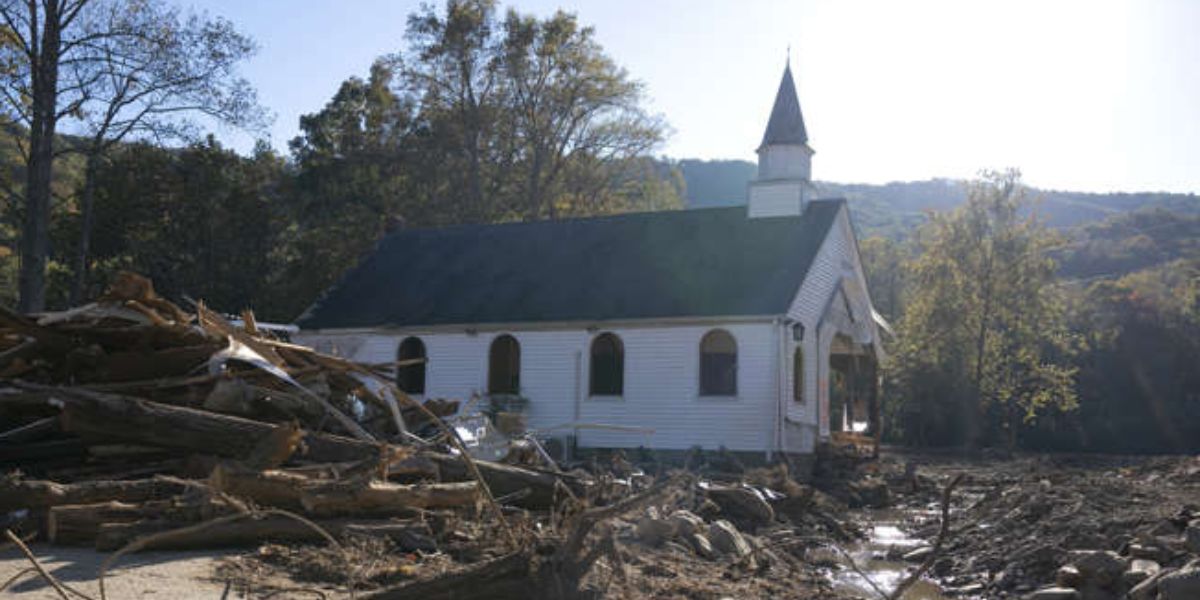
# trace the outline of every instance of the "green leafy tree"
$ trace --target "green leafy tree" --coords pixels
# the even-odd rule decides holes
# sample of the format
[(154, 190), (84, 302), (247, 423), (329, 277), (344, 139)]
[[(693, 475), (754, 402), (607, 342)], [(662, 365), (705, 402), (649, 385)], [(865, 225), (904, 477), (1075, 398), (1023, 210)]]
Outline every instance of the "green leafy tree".
[[(20, 308), (29, 312), (43, 309), (46, 303), (46, 278), (51, 246), (53, 184), (55, 164), (66, 150), (83, 150), (90, 157), (84, 180), (91, 181), (98, 160), (114, 141), (141, 134), (162, 139), (185, 130), (184, 114), (195, 111), (235, 121), (253, 104), (253, 95), (245, 83), (231, 74), (229, 67), (249, 54), (250, 43), (225, 21), (196, 18), (182, 19), (178, 12), (157, 0), (0, 0), (0, 85), (7, 119), (22, 126), (21, 150), (25, 165), (24, 185), (12, 187), (22, 211), (20, 254)], [(84, 188), (84, 215), (77, 272), (86, 271), (91, 217), (92, 183)], [(59, 138), (60, 123), (75, 122), (89, 135), (89, 143), (65, 145)]]
[[(909, 265), (911, 288), (890, 367), (895, 395), (902, 413), (897, 423), (911, 435), (926, 435), (925, 441), (949, 441), (960, 424), (964, 442), (973, 448), (1002, 435), (1011, 448), (1021, 423), (1049, 407), (1070, 408), (1076, 405), (1072, 366), (1067, 362), (1073, 345), (1067, 331), (1060, 288), (1055, 283), (1055, 265), (1049, 254), (1061, 241), (1034, 218), (1020, 216), (1027, 201), (1017, 173), (1011, 172), (989, 173), (971, 185), (966, 203), (949, 213), (932, 214), (917, 236), (918, 255)], [(933, 416), (954, 415), (957, 419), (928, 424)]]
[(902, 313), (901, 301), (905, 293), (905, 273), (904, 266), (910, 258), (908, 244), (880, 236), (873, 236), (861, 239), (859, 247), (864, 269), (874, 306), (888, 321), (895, 321)]
[(296, 171), (288, 201), (289, 224), (277, 244), (289, 258), (280, 285), (287, 288), (296, 314), (374, 247), (380, 238), (393, 228), (539, 219), (679, 208), (684, 186), (678, 170), (650, 159), (649, 152), (662, 141), (665, 125), (642, 109), (642, 87), (603, 53), (590, 28), (580, 26), (574, 16), (560, 12), (543, 20), (511, 11), (501, 20), (491, 0), (450, 0), (442, 11), (427, 5), (408, 19), (407, 47), (398, 54), (377, 59), (366, 79), (348, 78), (322, 111), (301, 117), (301, 134), (290, 143)]
[(421, 133), (413, 130), (412, 101), (396, 92), (394, 63), (383, 59), (374, 64), (368, 79), (352, 78), (343, 83), (329, 103), (319, 112), (301, 117), (301, 135), (290, 142), (297, 169), (289, 205), (291, 225), (280, 242), (290, 256), (279, 284), (290, 291), (286, 308), (293, 318), (345, 270), (353, 266), (391, 228), (403, 223), (429, 224), (435, 221), (435, 209), (426, 200), (427, 192), (413, 184), (429, 182), (417, 174), (421, 158), (414, 156), (417, 145), (412, 140)]
[(429, 187), (432, 202), (458, 222), (522, 220), (605, 213), (640, 208), (644, 190), (624, 185), (646, 171), (639, 161), (663, 140), (665, 124), (642, 110), (643, 88), (603, 52), (591, 28), (580, 26), (575, 16), (561, 11), (544, 20), (510, 11), (501, 22), (493, 0), (449, 0), (441, 13), (429, 5), (409, 18), (407, 36), (411, 46), (399, 59), (401, 84), (416, 103), (416, 116), (425, 135), (419, 137), (426, 172), (444, 185)]
[(200, 137), (196, 117), (253, 130), (261, 130), (266, 121), (265, 111), (257, 105), (254, 88), (236, 73), (236, 65), (250, 57), (255, 49), (253, 42), (225, 19), (182, 15), (178, 9), (155, 0), (98, 3), (86, 25), (93, 49), (87, 60), (72, 62), (69, 67), (80, 88), (73, 117), (82, 124), (83, 141), (74, 148), (85, 156), (84, 178), (78, 201), (81, 215), (69, 303), (76, 304), (83, 298), (90, 265), (88, 260), (94, 209), (95, 176), (98, 166), (118, 143), (139, 138), (159, 142), (196, 142)]
[(253, 156), (247, 159), (209, 139), (177, 151), (139, 143), (122, 146), (97, 172), (97, 211), (94, 252), (98, 276), (106, 278), (121, 269), (129, 269), (148, 275), (163, 294), (178, 301), (186, 297), (205, 300), (216, 309), (235, 312), (247, 307), (256, 309), (264, 319), (291, 319), (275, 310), (284, 292), (274, 285), (284, 257), (275, 245), (286, 222), (279, 210), (280, 182), (285, 181), (283, 160), (261, 143)]

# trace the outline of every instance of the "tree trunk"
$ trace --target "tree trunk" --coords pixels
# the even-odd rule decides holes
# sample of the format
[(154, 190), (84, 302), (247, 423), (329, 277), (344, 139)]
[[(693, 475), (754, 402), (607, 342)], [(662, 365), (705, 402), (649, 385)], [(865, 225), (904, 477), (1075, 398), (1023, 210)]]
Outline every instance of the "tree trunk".
[(75, 261), (75, 265), (69, 299), (69, 305), (74, 306), (81, 304), (85, 294), (89, 273), (89, 264), (90, 242), (94, 219), (94, 202), (97, 172), (99, 164), (99, 150), (94, 147), (88, 154), (85, 170), (83, 187), (81, 197), (81, 218), (79, 244)]
[(236, 497), (249, 499), (260, 505), (303, 511), (312, 515), (325, 516), (344, 514), (403, 515), (413, 513), (418, 509), (459, 507), (473, 504), (480, 497), (477, 485), (471, 482), (407, 485), (370, 481), (345, 482), (313, 480), (287, 472), (275, 471), (256, 472), (219, 465), (210, 476), (209, 483), (212, 487)]
[(422, 598), (427, 600), (522, 599), (549, 597), (551, 592), (541, 589), (533, 575), (531, 557), (524, 553), (517, 553), (476, 563), (465, 568), (440, 574), (432, 578), (408, 583), (380, 591), (366, 597), (372, 600), (388, 600), (410, 598)]
[[(161, 404), (139, 399), (73, 389), (54, 389), (49, 395), (63, 402), (62, 429), (88, 439), (119, 440), (155, 446), (188, 450), (204, 454), (214, 453), (229, 458), (246, 459), (259, 442), (276, 429), (274, 425), (244, 418)], [(477, 460), (475, 464), (496, 497), (528, 491), (528, 494), (513, 504), (530, 508), (544, 508), (552, 505), (559, 480), (575, 493), (583, 492), (582, 485), (573, 476)], [(339, 462), (377, 459), (380, 455), (380, 445), (333, 435), (306, 432), (304, 439), (305, 453), (295, 458), (315, 462)], [(470, 480), (470, 475), (461, 457), (435, 453), (421, 453), (436, 464), (443, 480), (458, 481)]]
[(43, 3), (43, 22), (40, 47), (36, 42), (36, 29), (30, 39), (35, 59), (31, 69), (31, 106), (29, 159), (27, 166), (25, 194), (25, 212), (20, 247), (21, 252), (18, 282), (19, 290), (19, 309), (26, 313), (43, 311), (46, 304), (46, 270), (49, 248), (49, 227), (51, 212), (51, 184), (57, 116), (58, 85), (58, 65), (61, 39), (59, 5), (57, 0)]
[[(63, 401), (62, 425), (64, 430), (91, 440), (120, 440), (147, 445), (216, 454), (227, 458), (244, 459), (250, 456), (259, 443), (277, 428), (273, 424), (200, 410), (161, 404), (140, 399), (73, 389), (55, 389), (47, 395)], [(304, 439), (307, 452), (298, 458), (318, 462), (355, 461), (378, 456), (378, 445), (337, 436), (306, 431)]]
[(55, 506), (48, 511), (46, 522), (46, 531), (48, 539), (53, 545), (92, 546), (103, 525), (109, 523), (133, 523), (144, 519), (161, 517), (172, 510), (170, 502), (156, 502), (139, 504), (112, 501), (99, 503)]
[(111, 501), (136, 503), (165, 498), (182, 492), (185, 486), (156, 479), (127, 481), (96, 481), (65, 484), (42, 480), (0, 481), (0, 513), (23, 508), (35, 509), (72, 504), (88, 504)]
[[(265, 542), (290, 543), (325, 543), (325, 537), (311, 527), (294, 519), (278, 515), (270, 515), (260, 518), (249, 517), (232, 522), (216, 524), (197, 531), (168, 536), (147, 545), (139, 550), (188, 550), (239, 547), (253, 547)], [(403, 551), (435, 551), (436, 547), (427, 523), (410, 521), (321, 520), (315, 523), (331, 535), (338, 538), (348, 533), (390, 539)], [(95, 549), (105, 552), (117, 550), (139, 537), (185, 527), (186, 523), (167, 520), (146, 520), (132, 523), (113, 522), (101, 525), (94, 540)]]

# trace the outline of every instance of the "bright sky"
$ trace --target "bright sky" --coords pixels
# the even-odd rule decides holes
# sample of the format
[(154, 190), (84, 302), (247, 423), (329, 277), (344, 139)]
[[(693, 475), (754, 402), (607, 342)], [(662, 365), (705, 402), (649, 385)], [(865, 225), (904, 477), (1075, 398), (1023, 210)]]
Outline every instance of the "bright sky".
[[(615, 60), (645, 84), (651, 109), (666, 116), (674, 131), (661, 153), (673, 157), (754, 159), (789, 46), (814, 157), (814, 177), (830, 181), (876, 183), (944, 177), (969, 177), (982, 168), (1019, 167), (1028, 183), (1045, 189), (1200, 192), (1200, 1), (1186, 0), (641, 0), (517, 0), (504, 5), (545, 16), (561, 6), (595, 27), (598, 40)], [(417, 8), (417, 0), (182, 0), (201, 10), (228, 17), (258, 41), (262, 50), (243, 72), (259, 89), (260, 100), (277, 115), (270, 141), (281, 150), (297, 132), (298, 115), (319, 110), (346, 77), (365, 74), (374, 57), (402, 48), (406, 15)], [(252, 146), (248, 138), (228, 131), (220, 135), (243, 150)]]

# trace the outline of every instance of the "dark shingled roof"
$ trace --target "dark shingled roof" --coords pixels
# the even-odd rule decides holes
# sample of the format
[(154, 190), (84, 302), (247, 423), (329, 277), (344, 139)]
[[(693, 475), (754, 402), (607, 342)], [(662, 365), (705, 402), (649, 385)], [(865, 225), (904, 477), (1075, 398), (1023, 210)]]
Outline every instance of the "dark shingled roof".
[(747, 218), (745, 206), (722, 208), (628, 214), (595, 218), (395, 231), (380, 242), (375, 252), (349, 273), (296, 321), (300, 328), (311, 329), (654, 318), (784, 314), (788, 308), (844, 200), (811, 201), (801, 217)]
[(805, 144), (808, 140), (806, 129), (789, 64), (785, 69), (774, 103), (767, 127), (760, 147), (775, 144)]

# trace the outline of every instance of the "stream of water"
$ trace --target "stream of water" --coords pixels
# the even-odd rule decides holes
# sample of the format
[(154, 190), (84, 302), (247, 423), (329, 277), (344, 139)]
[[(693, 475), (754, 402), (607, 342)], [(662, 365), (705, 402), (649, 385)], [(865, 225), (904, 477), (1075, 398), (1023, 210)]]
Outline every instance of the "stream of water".
[[(868, 539), (845, 548), (862, 571), (866, 573), (877, 586), (890, 593), (907, 576), (909, 568), (915, 565), (899, 560), (890, 560), (886, 558), (892, 548), (907, 552), (923, 545), (922, 541), (912, 537), (900, 528), (901, 516), (894, 511), (869, 513)], [(878, 594), (867, 581), (853, 569), (844, 565), (830, 574), (835, 589), (868, 598), (878, 598)], [(945, 600), (949, 598), (936, 583), (927, 579), (922, 579), (910, 587), (901, 600)]]

